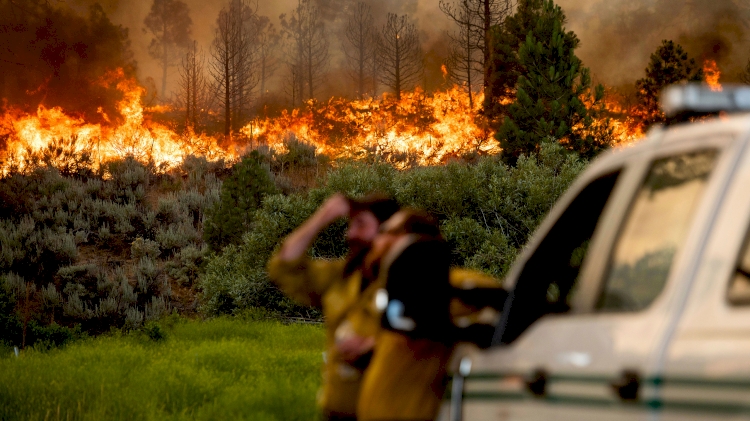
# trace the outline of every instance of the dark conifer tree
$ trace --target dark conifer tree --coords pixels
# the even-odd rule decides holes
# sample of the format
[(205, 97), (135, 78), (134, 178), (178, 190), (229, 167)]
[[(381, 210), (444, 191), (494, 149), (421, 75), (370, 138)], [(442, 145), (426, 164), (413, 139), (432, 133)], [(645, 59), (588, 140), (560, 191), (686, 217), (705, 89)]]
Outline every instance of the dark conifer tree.
[(659, 108), (659, 95), (664, 88), (669, 85), (691, 81), (696, 82), (704, 79), (703, 69), (693, 59), (689, 58), (687, 52), (679, 45), (670, 40), (663, 40), (662, 43), (650, 57), (649, 63), (646, 69), (646, 77), (638, 80), (636, 83), (638, 103), (633, 112), (634, 119), (646, 128), (656, 123), (665, 122), (665, 116)]
[[(590, 156), (606, 146), (607, 133), (596, 133), (602, 129), (595, 128), (592, 113), (584, 102), (591, 93), (591, 80), (589, 71), (573, 51), (579, 46), (579, 40), (573, 32), (564, 29), (565, 16), (561, 8), (551, 0), (543, 0), (537, 14), (529, 20), (533, 24), (518, 52), (518, 62), (515, 71), (520, 73), (516, 85), (515, 101), (509, 106), (505, 118), (496, 135), (503, 149), (503, 156), (512, 163), (521, 155), (537, 151), (542, 141), (549, 140), (556, 141), (585, 156)], [(603, 94), (603, 87), (597, 86), (589, 106), (600, 104)]]
[(249, 230), (254, 211), (260, 207), (262, 200), (266, 195), (276, 193), (276, 189), (269, 172), (261, 164), (261, 157), (256, 150), (245, 156), (232, 169), (232, 175), (225, 180), (222, 186), (220, 200), (207, 214), (207, 219), (204, 226), (204, 239), (213, 250), (219, 250), (228, 244), (239, 243), (243, 234)]
[(484, 114), (495, 128), (503, 122), (502, 118), (507, 111), (507, 100), (515, 96), (516, 83), (523, 70), (519, 62), (518, 52), (526, 39), (542, 9), (543, 0), (521, 0), (514, 14), (507, 17), (502, 25), (497, 25), (492, 28), (487, 67), (489, 76), (483, 106)]

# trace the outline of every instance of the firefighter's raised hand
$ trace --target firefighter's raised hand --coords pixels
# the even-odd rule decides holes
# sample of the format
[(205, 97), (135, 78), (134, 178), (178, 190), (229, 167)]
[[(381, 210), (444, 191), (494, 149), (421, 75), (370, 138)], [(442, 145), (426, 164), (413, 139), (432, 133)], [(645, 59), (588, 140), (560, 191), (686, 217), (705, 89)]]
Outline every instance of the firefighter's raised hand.
[(320, 218), (318, 222), (326, 226), (337, 219), (340, 218), (349, 216), (350, 208), (349, 200), (341, 193), (337, 193), (327, 199), (316, 212), (315, 214), (311, 219), (315, 218), (316, 216)]
[(324, 228), (337, 219), (343, 217), (348, 217), (350, 209), (350, 205), (348, 200), (342, 193), (337, 193), (327, 199), (317, 211), (285, 240), (279, 253), (279, 257), (285, 261), (293, 261), (302, 257), (314, 239)]

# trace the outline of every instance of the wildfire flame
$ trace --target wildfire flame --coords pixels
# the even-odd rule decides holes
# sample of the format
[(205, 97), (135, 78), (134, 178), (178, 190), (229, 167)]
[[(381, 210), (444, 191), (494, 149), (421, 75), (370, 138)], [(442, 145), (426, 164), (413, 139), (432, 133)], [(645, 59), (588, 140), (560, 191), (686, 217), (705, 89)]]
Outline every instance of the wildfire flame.
[(708, 59), (704, 61), (703, 70), (705, 77), (706, 82), (712, 91), (721, 91), (722, 87), (719, 81), (721, 74), (721, 72), (715, 60)]
[[(262, 119), (256, 118), (240, 130), (240, 135), (231, 139), (195, 133), (190, 129), (181, 134), (174, 129), (152, 120), (152, 114), (170, 111), (164, 106), (146, 108), (141, 104), (144, 90), (136, 81), (119, 69), (107, 73), (97, 82), (106, 87), (115, 87), (123, 96), (116, 105), (122, 117), (112, 118), (100, 110), (102, 123), (88, 122), (57, 107), (49, 108), (40, 105), (34, 114), (10, 108), (0, 118), (0, 176), (7, 174), (10, 168), (22, 168), (35, 164), (41, 153), (63, 141), (76, 153), (87, 153), (94, 166), (129, 156), (167, 170), (181, 163), (188, 154), (205, 156), (209, 159), (235, 159), (241, 151), (265, 145), (279, 152), (286, 151), (289, 140), (294, 138), (312, 145), (318, 153), (335, 158), (361, 159), (376, 155), (400, 168), (415, 165), (435, 165), (468, 154), (493, 154), (501, 151), (493, 132), (477, 116), (483, 100), (482, 93), (476, 93), (473, 107), (469, 107), (468, 94), (465, 88), (457, 85), (447, 90), (427, 95), (420, 89), (402, 93), (402, 99), (396, 100), (392, 95), (354, 100), (332, 98), (324, 102), (309, 101), (303, 109), (284, 111), (280, 116)], [(621, 116), (626, 115), (613, 99), (607, 107), (615, 118), (605, 123), (613, 125), (616, 145), (628, 144), (638, 136)]]
[[(468, 104), (468, 93), (456, 86), (444, 92), (437, 92), (430, 96), (425, 95), (420, 89), (403, 94), (400, 102), (388, 96), (351, 101), (335, 97), (322, 104), (309, 103), (306, 110), (284, 111), (280, 117), (256, 121), (243, 128), (242, 132), (254, 142), (267, 145), (277, 150), (285, 150), (284, 141), (292, 135), (315, 146), (317, 152), (336, 158), (358, 158), (365, 152), (374, 152), (397, 165), (399, 160), (411, 156), (419, 165), (440, 164), (450, 158), (467, 152), (494, 153), (499, 151), (499, 145), (492, 132), (476, 123), (477, 105), (472, 110)], [(481, 104), (482, 98), (478, 97), (475, 104)]]
[(12, 109), (0, 117), (0, 138), (7, 137), (0, 174), (6, 174), (9, 166), (13, 163), (21, 169), (33, 162), (28, 162), (35, 154), (53, 145), (56, 141), (75, 139), (72, 152), (89, 154), (95, 163), (99, 164), (115, 159), (130, 156), (145, 162), (152, 162), (164, 168), (178, 164), (188, 154), (204, 155), (215, 159), (227, 155), (227, 151), (223, 150), (212, 137), (188, 133), (181, 135), (161, 124), (149, 120), (140, 101), (144, 91), (134, 79), (126, 77), (121, 68), (107, 73), (98, 82), (105, 86), (113, 86), (124, 95), (117, 105), (124, 121), (111, 123), (108, 115), (101, 115), (106, 124), (88, 123), (81, 118), (69, 115), (59, 107), (49, 108), (40, 105), (35, 114), (28, 114)]

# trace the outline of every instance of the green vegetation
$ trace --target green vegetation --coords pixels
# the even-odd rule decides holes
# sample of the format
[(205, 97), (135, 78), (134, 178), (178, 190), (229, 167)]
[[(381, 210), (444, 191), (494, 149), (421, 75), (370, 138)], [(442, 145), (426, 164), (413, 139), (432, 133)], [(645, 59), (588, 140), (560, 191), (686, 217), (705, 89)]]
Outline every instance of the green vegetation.
[[(513, 102), (486, 111), (504, 148), (503, 157), (464, 155), (444, 166), (418, 167), (414, 155), (390, 156), (364, 150), (358, 161), (331, 161), (303, 141), (289, 134), (283, 153), (260, 147), (231, 166), (191, 156), (171, 171), (132, 158), (96, 164), (91, 154), (76, 147), (76, 138), (62, 139), (33, 155), (36, 166), (11, 166), (0, 184), (0, 343), (12, 346), (46, 348), (67, 344), (75, 339), (116, 330), (127, 332), (138, 330), (158, 339), (162, 333), (152, 324), (170, 314), (230, 314), (257, 307), (277, 315), (319, 318), (319, 310), (297, 306), (268, 281), (266, 263), (283, 238), (310, 216), (325, 199), (337, 191), (355, 197), (377, 191), (393, 196), (403, 206), (421, 208), (437, 216), (452, 250), (452, 264), (478, 269), (501, 278), (549, 209), (586, 165), (587, 160), (607, 144), (608, 122), (594, 124), (595, 107), (601, 98), (601, 89), (592, 95), (588, 71), (574, 53), (579, 39), (564, 29), (565, 15), (551, 0), (523, 0), (502, 30), (495, 28), (492, 91)], [(345, 221), (339, 221), (320, 234), (309, 253), (315, 258), (337, 258), (346, 254)], [(331, 139), (346, 128), (329, 125)]]
[(199, 420), (233, 419), (262, 420), (312, 420), (316, 412), (314, 399), (320, 376), (318, 369), (324, 342), (323, 330), (316, 326), (253, 320), (253, 316), (214, 319), (203, 322), (169, 318), (146, 329), (147, 333), (115, 334), (77, 342), (60, 349), (43, 352), (31, 349), (16, 358), (9, 348), (0, 348), (0, 420)]
[[(317, 310), (297, 306), (287, 299), (268, 281), (265, 266), (270, 256), (286, 235), (302, 223), (328, 196), (339, 191), (352, 196), (357, 196), (373, 191), (380, 191), (395, 197), (401, 205), (425, 209), (440, 219), (444, 234), (453, 248), (453, 264), (475, 268), (502, 278), (520, 249), (557, 199), (584, 168), (586, 162), (557, 144), (544, 142), (538, 154), (520, 157), (515, 166), (510, 166), (495, 157), (482, 158), (473, 164), (455, 162), (444, 166), (416, 168), (401, 172), (384, 163), (345, 163), (330, 172), (317, 188), (295, 193), (268, 195), (252, 217), (253, 223), (240, 244), (228, 246), (220, 253), (210, 257), (197, 283), (202, 292), (201, 310), (206, 314), (223, 314), (246, 308), (259, 307), (284, 314), (317, 317)], [(310, 251), (312, 257), (329, 258), (343, 256), (346, 252), (343, 221), (330, 227), (318, 237)]]
[(209, 210), (207, 222), (204, 228), (204, 237), (208, 244), (215, 250), (219, 250), (229, 244), (240, 242), (243, 233), (250, 229), (251, 215), (260, 205), (265, 195), (277, 193), (269, 172), (262, 167), (262, 157), (256, 150), (245, 156), (233, 166), (232, 173), (223, 183), (221, 191), (220, 200)]
[[(522, 3), (521, 16), (533, 15), (531, 27), (517, 53), (517, 67), (521, 68), (515, 88), (515, 100), (508, 108), (503, 122), (495, 136), (500, 141), (505, 159), (514, 162), (521, 155), (537, 151), (542, 141), (547, 140), (560, 142), (581, 155), (591, 157), (611, 143), (611, 134), (606, 123), (600, 128), (595, 126), (593, 116), (598, 108), (602, 108), (603, 87), (598, 85), (591, 96), (591, 79), (589, 70), (584, 67), (574, 51), (579, 46), (579, 40), (573, 32), (564, 29), (565, 16), (561, 8), (550, 0), (538, 1), (529, 0)], [(591, 104), (583, 103), (589, 97)]]
[[(309, 217), (324, 200), (337, 191), (356, 197), (376, 190), (394, 196), (401, 205), (424, 209), (440, 218), (444, 234), (453, 248), (452, 264), (481, 270), (501, 278), (523, 245), (553, 204), (585, 166), (586, 161), (557, 143), (542, 143), (538, 152), (520, 156), (512, 167), (497, 157), (480, 157), (473, 162), (455, 161), (444, 166), (417, 167), (401, 171), (375, 157), (362, 162), (337, 162), (330, 164), (318, 158), (308, 146), (290, 138), (287, 153), (252, 153), (233, 167), (189, 156), (178, 169), (165, 173), (131, 158), (107, 164), (95, 172), (83, 157), (67, 157), (82, 164), (68, 165), (65, 175), (50, 164), (11, 173), (0, 180), (0, 236), (3, 246), (0, 256), (0, 342), (10, 346), (48, 348), (66, 344), (78, 338), (119, 329), (123, 331), (141, 330), (160, 336), (147, 326), (172, 312), (189, 314), (199, 310), (205, 315), (230, 314), (244, 309), (259, 308), (284, 316), (320, 317), (319, 309), (297, 306), (268, 281), (265, 266), (282, 239)], [(346, 254), (345, 221), (338, 221), (317, 237), (310, 253), (312, 257), (335, 258)], [(298, 182), (320, 171), (321, 162), (326, 170), (312, 181)]]
[(83, 157), (67, 156), (82, 165), (67, 165), (65, 175), (52, 164), (13, 172), (0, 180), (0, 288), (0, 307), (11, 310), (0, 321), (0, 342), (21, 347), (35, 344), (39, 339), (59, 345), (84, 332), (99, 333), (115, 328), (135, 329), (176, 309), (185, 310), (190, 304), (190, 298), (182, 302), (178, 298), (179, 289), (189, 289), (207, 252), (201, 237), (202, 225), (207, 210), (218, 200), (222, 185), (216, 174), (224, 168), (223, 162), (210, 163), (203, 158), (187, 157), (180, 168), (171, 173), (162, 173), (131, 158), (107, 163), (95, 173)]

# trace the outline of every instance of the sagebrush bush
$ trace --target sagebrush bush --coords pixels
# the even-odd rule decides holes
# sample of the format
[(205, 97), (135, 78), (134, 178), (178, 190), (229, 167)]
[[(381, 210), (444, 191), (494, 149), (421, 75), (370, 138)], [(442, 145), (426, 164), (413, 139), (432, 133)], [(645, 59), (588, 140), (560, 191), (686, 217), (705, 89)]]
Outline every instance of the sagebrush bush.
[(200, 247), (190, 244), (174, 254), (173, 258), (166, 263), (165, 268), (167, 274), (181, 285), (186, 286), (191, 286), (197, 279), (204, 261), (208, 254), (209, 250), (207, 244)]
[(159, 244), (158, 242), (140, 237), (137, 237), (131, 244), (131, 254), (132, 258), (136, 259), (140, 259), (143, 257), (147, 257), (151, 259), (156, 259), (159, 255), (161, 253)]
[[(154, 174), (154, 168), (131, 158), (106, 163), (99, 174), (87, 173), (85, 177), (70, 173), (63, 174), (51, 167), (28, 168), (23, 172), (13, 172), (0, 179), (0, 275), (5, 298), (13, 303), (8, 318), (1, 319), (0, 342), (21, 346), (24, 336), (28, 347), (36, 340), (31, 328), (38, 329), (79, 328), (94, 333), (107, 331), (112, 327), (139, 328), (145, 322), (171, 311), (171, 289), (168, 282), (173, 274), (176, 281), (189, 284), (195, 280), (207, 249), (201, 238), (206, 210), (218, 201), (222, 182), (217, 175), (224, 175), (224, 163), (209, 162), (202, 158), (189, 157), (171, 174)], [(23, 334), (18, 334), (17, 323), (22, 327)], [(161, 190), (168, 183), (169, 190)]]

